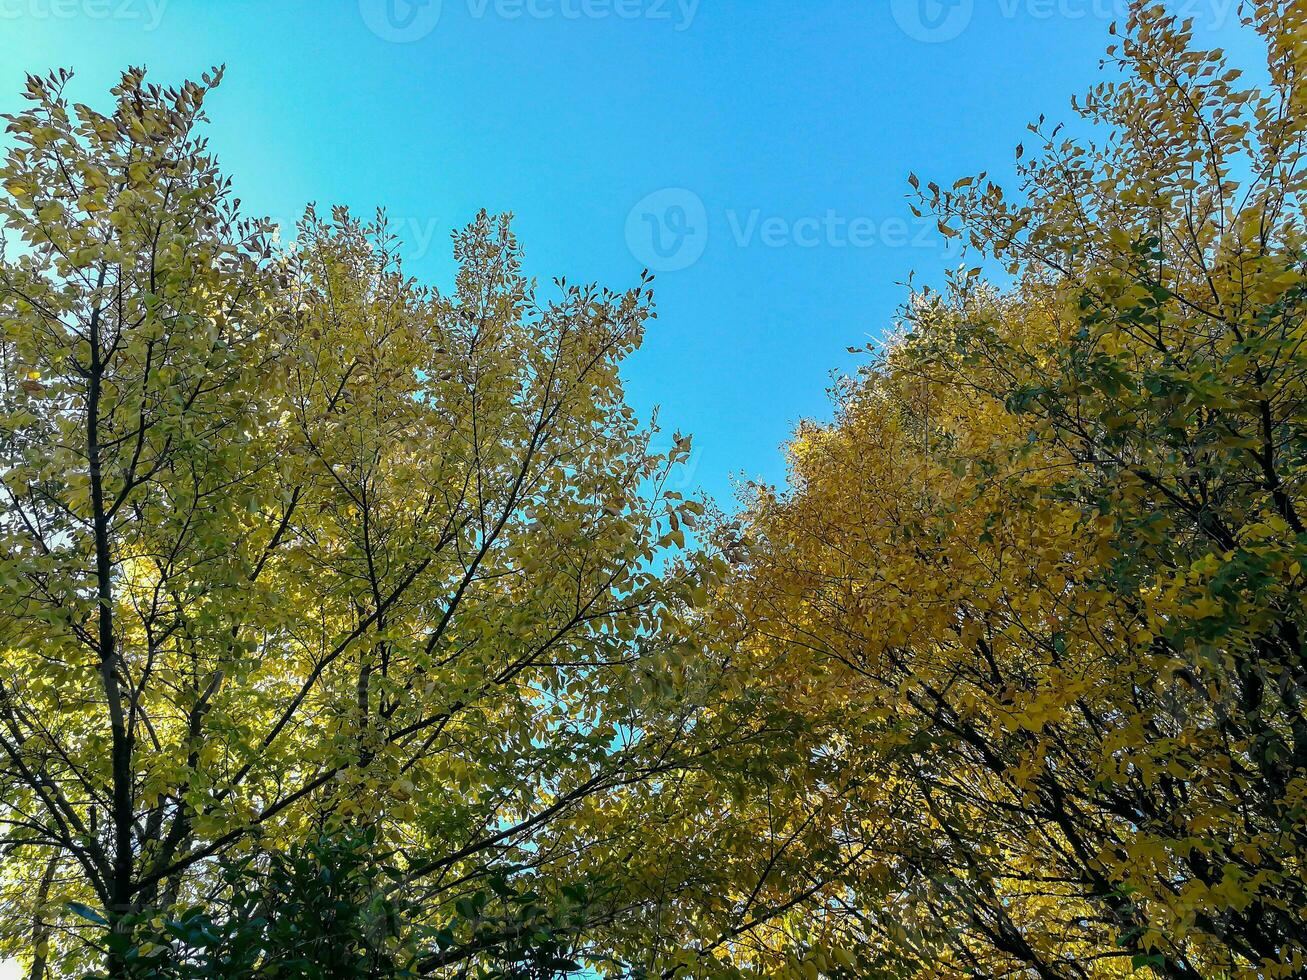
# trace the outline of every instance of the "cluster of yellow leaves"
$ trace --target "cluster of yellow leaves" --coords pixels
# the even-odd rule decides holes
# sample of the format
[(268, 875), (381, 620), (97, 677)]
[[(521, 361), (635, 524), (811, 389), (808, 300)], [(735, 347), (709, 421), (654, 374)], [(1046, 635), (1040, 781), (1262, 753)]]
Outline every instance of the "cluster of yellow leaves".
[[(1126, 77), (1094, 88), (1079, 107), (1116, 136), (1091, 148), (1035, 125), (1044, 151), (1022, 165), (1026, 203), (1013, 205), (985, 178), (922, 190), (921, 201), (1017, 278), (1003, 293), (964, 273), (943, 293), (915, 297), (902, 332), (859, 377), (841, 385), (835, 422), (804, 425), (792, 442), (790, 489), (760, 489), (748, 512), (749, 552), (722, 593), (721, 628), (760, 666), (758, 696), (804, 720), (797, 737), (803, 762), (775, 777), (806, 782), (808, 796), (845, 816), (829, 826), (880, 821), (860, 859), (816, 888), (808, 903), (866, 975), (1109, 977), (1145, 970), (1164, 977), (1291, 977), (1307, 966), (1307, 809), (1307, 648), (1303, 647), (1307, 487), (1307, 242), (1303, 221), (1307, 12), (1299, 3), (1252, 4), (1247, 25), (1265, 40), (1271, 84), (1264, 92), (1241, 90), (1221, 53), (1195, 50), (1187, 27), (1156, 6), (1137, 6), (1113, 58)], [(729, 951), (733, 962), (781, 971), (781, 960), (744, 939)], [(799, 923), (788, 930), (792, 946), (818, 948)], [(804, 839), (814, 880), (821, 874), (816, 842)], [(738, 806), (735, 819), (758, 821), (756, 807)], [(858, 840), (841, 830), (832, 847)]]

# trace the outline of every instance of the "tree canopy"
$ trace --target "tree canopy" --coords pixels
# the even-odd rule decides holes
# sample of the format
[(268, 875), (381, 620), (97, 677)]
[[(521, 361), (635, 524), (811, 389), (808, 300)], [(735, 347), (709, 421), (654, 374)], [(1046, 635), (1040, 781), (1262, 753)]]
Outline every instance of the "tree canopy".
[[(647, 282), (621, 294), (559, 282), (548, 301), (524, 275), (508, 220), (483, 214), (452, 240), (460, 270), (452, 292), (425, 290), (403, 273), (384, 221), (307, 212), (291, 249), (275, 249), (265, 223), (245, 221), (196, 127), (217, 76), (165, 90), (134, 70), (123, 77), (110, 114), (67, 102), (64, 74), (29, 80), (30, 110), (9, 119), (13, 143), (1, 175), (5, 224), (18, 243), (0, 268), (2, 490), (0, 635), (6, 948), (23, 951), (34, 932), (62, 974), (96, 961), (100, 919), (123, 938), (108, 948), (115, 972), (133, 915), (205, 901), (221, 886), (214, 863), (305, 839), (328, 819), (372, 827), (435, 923), (497, 873), (533, 871), (554, 890), (583, 890), (623, 853), (622, 821), (645, 804), (635, 786), (685, 765), (708, 746), (685, 738), (693, 709), (667, 684), (687, 642), (674, 623), (698, 581), (693, 563), (672, 563), (699, 506), (665, 490), (667, 475), (689, 451), (688, 438), (659, 455), (624, 400), (617, 365), (639, 343), (650, 308)], [(580, 832), (577, 820), (592, 830), (612, 821), (611, 841)], [(98, 910), (80, 922), (66, 908)]]
[(838, 390), (835, 423), (805, 425), (791, 447), (791, 488), (760, 490), (749, 512), (750, 557), (722, 594), (742, 641), (780, 682), (774, 695), (820, 726), (810, 745), (831, 760), (810, 791), (838, 801), (846, 822), (880, 828), (875, 856), (823, 897), (845, 945), (861, 950), (861, 970), (874, 975), (1107, 977), (1143, 970), (1173, 978), (1299, 976), (1307, 966), (1307, 904), (1301, 867), (1307, 840), (1307, 718), (1304, 714), (1304, 361), (1303, 65), (1307, 25), (1301, 5), (1255, 4), (1249, 20), (1268, 50), (1268, 86), (1246, 90), (1221, 53), (1195, 49), (1188, 26), (1155, 7), (1138, 7), (1110, 56), (1123, 78), (1097, 86), (1076, 105), (1111, 137), (1091, 142), (1036, 123), (1019, 204), (982, 175), (945, 189), (913, 179), (921, 206), (1013, 278), (1011, 288), (994, 289), (974, 270), (912, 300), (902, 332)]
[(1256, 85), (1158, 5), (1135, 3), (1107, 60), (1114, 75), (1077, 100), (1075, 133), (1040, 119), (1018, 153), (1018, 195), (982, 175), (944, 186), (910, 177), (912, 208), (964, 242), (976, 265), (910, 296), (898, 328), (834, 389), (834, 420), (802, 423), (790, 445), (787, 487), (748, 486), (734, 514), (670, 489), (691, 442), (678, 432), (665, 453), (626, 401), (619, 371), (655, 315), (649, 275), (624, 292), (528, 278), (509, 217), (483, 213), (451, 238), (458, 271), (450, 289), (425, 286), (406, 274), (386, 218), (309, 208), (294, 233), (245, 217), (199, 128), (220, 72), (168, 89), (129, 69), (104, 113), (69, 100), (67, 72), (30, 78), (0, 175), (0, 848), (0, 953), (20, 957), (31, 976), (186, 977), (693, 977), (1285, 978), (1307, 974), (1307, 609), (1307, 227), (1304, 223), (1307, 6), (1255, 0), (1244, 23), (1267, 55)]

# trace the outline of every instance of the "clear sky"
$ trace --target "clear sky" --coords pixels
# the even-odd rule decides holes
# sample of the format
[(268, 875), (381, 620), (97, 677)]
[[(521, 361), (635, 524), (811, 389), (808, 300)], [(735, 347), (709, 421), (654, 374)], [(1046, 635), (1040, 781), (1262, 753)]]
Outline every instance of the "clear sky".
[[(830, 373), (857, 363), (846, 351), (878, 336), (890, 325), (910, 271), (929, 284), (958, 261), (928, 223), (912, 218), (905, 199), (909, 169), (942, 183), (984, 169), (1007, 181), (1026, 123), (1040, 115), (1070, 119), (1069, 98), (1096, 81), (1110, 23), (1125, 0), (646, 0), (4, 0), (0, 0), (0, 112), (15, 109), (25, 72), (72, 67), (74, 99), (101, 105), (121, 68), (144, 63), (157, 81), (174, 82), (225, 62), (228, 77), (209, 105), (211, 140), (250, 211), (293, 220), (307, 202), (387, 209), (407, 240), (410, 271), (441, 286), (451, 279), (448, 233), (483, 208), (514, 211), (529, 270), (545, 283), (555, 274), (624, 288), (653, 266), (660, 315), (627, 373), (632, 399), (643, 412), (661, 404), (663, 427), (695, 433), (696, 454), (686, 483), (725, 497), (735, 476), (783, 479), (781, 446), (798, 418), (827, 416)], [(1236, 37), (1235, 0), (1174, 0), (1217, 45)]]

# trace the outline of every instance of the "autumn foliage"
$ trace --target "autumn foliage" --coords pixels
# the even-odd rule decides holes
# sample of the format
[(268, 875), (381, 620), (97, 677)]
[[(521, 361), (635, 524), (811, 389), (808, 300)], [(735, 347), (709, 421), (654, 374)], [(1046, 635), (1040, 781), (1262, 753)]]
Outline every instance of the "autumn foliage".
[(1302, 140), (1307, 20), (1300, 5), (1258, 4), (1252, 22), (1269, 52), (1270, 86), (1248, 91), (1219, 53), (1194, 50), (1186, 26), (1150, 8), (1137, 12), (1111, 58), (1126, 74), (1080, 100), (1081, 115), (1116, 135), (1091, 145), (1037, 124), (1019, 205), (983, 178), (921, 188), (919, 202), (1015, 278), (1001, 291), (964, 272), (943, 292), (915, 296), (903, 328), (860, 376), (840, 386), (835, 423), (805, 426), (793, 442), (791, 490), (762, 490), (749, 513), (752, 553), (724, 591), (747, 645), (784, 678), (774, 695), (826, 728), (814, 745), (838, 760), (838, 777), (812, 787), (867, 823), (896, 822), (887, 846), (824, 895), (869, 975), (1098, 977), (1148, 970), (1162, 977), (1298, 977), (1307, 967), (1307, 798), (1304, 631), (1305, 314)]
[(66, 99), (66, 75), (32, 78), (0, 178), (8, 249), (0, 258), (0, 946), (38, 977), (560, 976), (585, 967), (609, 976), (1043, 977), (1288, 978), (1307, 974), (1307, 444), (1306, 7), (1256, 0), (1244, 25), (1267, 53), (1256, 86), (1157, 6), (1137, 4), (1108, 57), (1113, 77), (1076, 101), (1075, 135), (1041, 119), (1018, 152), (1021, 188), (1010, 198), (984, 174), (943, 187), (911, 177), (913, 208), (965, 242), (976, 266), (910, 298), (899, 328), (835, 389), (835, 419), (802, 424), (789, 448), (790, 485), (746, 488), (740, 512), (729, 515), (667, 489), (689, 439), (661, 453), (625, 401), (619, 371), (653, 316), (647, 280), (622, 293), (528, 279), (508, 220), (483, 214), (452, 239), (459, 272), (451, 290), (426, 289), (405, 274), (385, 221), (309, 210), (293, 236), (245, 218), (196, 129), (216, 77), (166, 90), (128, 72), (107, 115)]

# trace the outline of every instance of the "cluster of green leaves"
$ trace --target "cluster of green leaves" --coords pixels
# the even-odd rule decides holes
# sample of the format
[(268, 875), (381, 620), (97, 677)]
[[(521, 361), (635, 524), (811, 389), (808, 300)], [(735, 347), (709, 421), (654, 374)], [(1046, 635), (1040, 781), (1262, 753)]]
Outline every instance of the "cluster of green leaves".
[[(425, 975), (478, 969), (503, 957), (572, 963), (547, 923), (565, 912), (573, 936), (651, 902), (647, 868), (631, 864), (672, 773), (699, 765), (729, 733), (703, 715), (712, 679), (687, 665), (692, 608), (705, 594), (706, 563), (678, 554), (703, 507), (668, 489), (669, 476), (691, 451), (684, 436), (662, 453), (626, 403), (618, 371), (652, 315), (648, 279), (622, 294), (558, 280), (551, 300), (525, 274), (508, 219), (482, 214), (452, 240), (459, 271), (448, 293), (425, 288), (403, 273), (386, 223), (309, 210), (285, 248), (265, 222), (246, 220), (199, 133), (205, 99), (221, 74), (166, 90), (133, 69), (123, 76), (108, 114), (67, 100), (67, 74), (28, 79), (29, 109), (7, 118), (11, 143), (0, 174), (7, 249), (0, 257), (0, 812), (6, 858), (0, 869), (0, 948), (60, 976), (101, 968), (120, 976), (145, 924), (199, 906), (215, 929), (244, 928), (243, 893), (222, 868), (282, 869), (328, 824), (377, 834), (404, 886)], [(548, 883), (536, 904), (478, 903), (495, 876)], [(276, 916), (251, 949), (281, 939)], [(107, 922), (113, 938), (104, 940), (79, 908)], [(478, 926), (458, 910), (472, 901)]]
[(116, 932), (96, 911), (77, 905), (75, 911), (104, 931), (100, 942), (122, 962), (124, 975), (141, 980), (196, 980), (247, 977), (288, 978), (342, 978), (412, 976), (400, 966), (398, 924), (401, 911), (385, 891), (382, 858), (374, 833), (346, 831), (269, 855), (261, 868), (251, 856), (222, 867), (221, 880), (229, 890), (220, 908), (199, 905), (171, 910), (168, 914), (144, 913)]
[(539, 892), (528, 890), (530, 878), (511, 882), (505, 873), (489, 878), (487, 889), (457, 899), (447, 921), (434, 922), (409, 902), (402, 887), (406, 877), (373, 831), (342, 827), (281, 851), (222, 862), (218, 878), (223, 888), (223, 900), (175, 909), (163, 914), (147, 910), (116, 931), (97, 911), (73, 902), (72, 911), (102, 931), (97, 944), (117, 955), (124, 976), (137, 980), (359, 980), (426, 976), (443, 964), (478, 959), (468, 975), (491, 980), (539, 980), (571, 974), (582, 968), (569, 954), (579, 928), (585, 928), (585, 890), (568, 886), (561, 902), (545, 905)]

